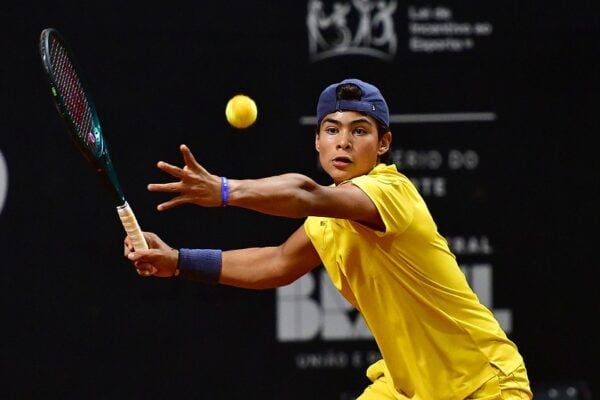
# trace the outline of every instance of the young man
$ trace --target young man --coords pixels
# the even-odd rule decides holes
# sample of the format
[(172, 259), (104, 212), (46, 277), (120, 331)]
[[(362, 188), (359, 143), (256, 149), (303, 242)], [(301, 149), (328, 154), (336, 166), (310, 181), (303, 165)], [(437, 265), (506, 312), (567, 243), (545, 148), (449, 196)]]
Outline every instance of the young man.
[(445, 240), (439, 233), (425, 202), (407, 177), (397, 171), (396, 166), (380, 163), (392, 144), (388, 106), (376, 86), (354, 79), (348, 79), (327, 87), (318, 98), (315, 145), (322, 167), (333, 180), (332, 186), (323, 186), (301, 174), (288, 174), (253, 180), (230, 180), (210, 174), (198, 163), (187, 146), (179, 147), (186, 165), (182, 168), (160, 161), (157, 167), (175, 178), (174, 182), (148, 185), (149, 191), (174, 193), (175, 197), (157, 206), (160, 211), (188, 203), (206, 207), (235, 206), (284, 217), (307, 217), (303, 225), (280, 246), (223, 251), (216, 249), (173, 249), (152, 233), (144, 233), (151, 249), (134, 251), (129, 240), (125, 238), (125, 253), (140, 275), (184, 278), (245, 288), (264, 289), (286, 285), (323, 264), (336, 287), (350, 303), (360, 311), (384, 358), (367, 368), (367, 376), (372, 382), (358, 399), (415, 399), (424, 400), (463, 399), (532, 399), (523, 359), (514, 343), (509, 340), (490, 311), (480, 303), (468, 284)]

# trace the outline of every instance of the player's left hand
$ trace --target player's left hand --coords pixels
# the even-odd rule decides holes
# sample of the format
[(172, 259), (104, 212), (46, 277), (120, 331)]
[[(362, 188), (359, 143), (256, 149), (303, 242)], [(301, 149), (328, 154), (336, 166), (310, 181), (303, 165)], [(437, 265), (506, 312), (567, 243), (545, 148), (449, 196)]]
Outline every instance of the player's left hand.
[(178, 181), (174, 182), (159, 184), (148, 184), (148, 190), (154, 192), (177, 193), (175, 197), (158, 205), (157, 209), (161, 211), (176, 207), (183, 204), (190, 203), (205, 207), (216, 207), (221, 205), (221, 182), (220, 177), (211, 174), (197, 162), (191, 151), (186, 145), (183, 144), (179, 147), (185, 163), (183, 168), (178, 167), (163, 161), (158, 162), (157, 167), (163, 171), (178, 179)]

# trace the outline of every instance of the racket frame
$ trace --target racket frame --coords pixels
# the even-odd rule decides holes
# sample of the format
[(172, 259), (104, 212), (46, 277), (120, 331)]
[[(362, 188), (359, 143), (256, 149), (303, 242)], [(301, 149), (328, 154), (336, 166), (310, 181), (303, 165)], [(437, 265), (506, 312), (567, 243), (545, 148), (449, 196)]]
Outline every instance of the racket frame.
[[(94, 168), (109, 192), (116, 206), (119, 217), (124, 228), (131, 240), (135, 249), (147, 249), (148, 247), (133, 211), (126, 200), (115, 170), (101, 127), (95, 105), (91, 97), (89, 88), (82, 74), (82, 70), (72, 50), (58, 31), (53, 28), (47, 28), (41, 31), (39, 49), (43, 65), (50, 87), (55, 106), (61, 116), (67, 130), (84, 157)], [(76, 124), (73, 116), (60, 91), (51, 55), (51, 40), (56, 40), (63, 49), (81, 88), (90, 113), (95, 148), (93, 151), (88, 145)]]

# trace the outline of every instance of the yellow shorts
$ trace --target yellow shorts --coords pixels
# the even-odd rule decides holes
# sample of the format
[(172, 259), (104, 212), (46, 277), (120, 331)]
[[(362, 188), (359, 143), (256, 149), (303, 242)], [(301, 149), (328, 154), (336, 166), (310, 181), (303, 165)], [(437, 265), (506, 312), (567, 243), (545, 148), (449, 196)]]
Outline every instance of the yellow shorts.
[[(500, 370), (496, 369), (497, 374), (464, 400), (530, 400), (534, 397), (531, 391), (525, 366), (522, 364), (512, 372), (505, 376)], [(367, 375), (372, 382), (356, 400), (409, 400), (409, 398), (399, 393), (395, 390), (389, 377), (389, 373), (382, 359), (367, 369)]]

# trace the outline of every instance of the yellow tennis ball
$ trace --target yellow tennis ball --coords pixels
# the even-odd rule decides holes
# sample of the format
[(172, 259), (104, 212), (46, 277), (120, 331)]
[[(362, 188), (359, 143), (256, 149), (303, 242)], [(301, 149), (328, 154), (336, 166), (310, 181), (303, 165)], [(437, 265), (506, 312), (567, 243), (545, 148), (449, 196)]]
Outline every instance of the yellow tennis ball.
[(247, 128), (253, 124), (256, 121), (258, 112), (256, 104), (253, 99), (245, 95), (239, 94), (231, 98), (228, 102), (226, 106), (225, 112), (227, 120), (233, 127), (240, 129)]

